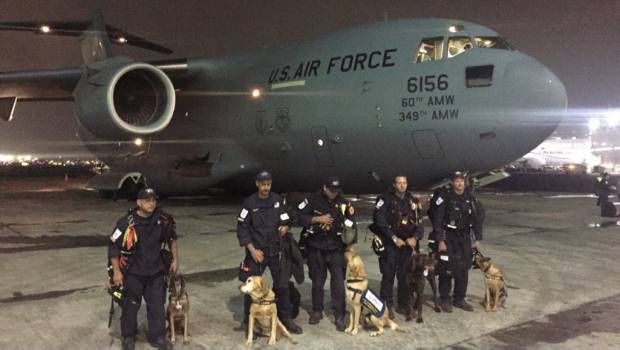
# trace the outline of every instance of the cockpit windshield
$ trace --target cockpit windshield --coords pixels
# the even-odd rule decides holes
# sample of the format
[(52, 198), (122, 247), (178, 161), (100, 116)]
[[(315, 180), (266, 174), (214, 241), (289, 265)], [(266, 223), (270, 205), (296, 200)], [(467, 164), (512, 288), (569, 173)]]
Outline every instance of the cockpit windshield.
[(475, 37), (475, 42), (477, 47), (481, 48), (485, 48), (500, 49), (513, 51), (516, 49), (504, 39), (500, 37)]
[(422, 39), (417, 53), (415, 62), (420, 63), (438, 60), (442, 59), (443, 55), (443, 37), (436, 37), (430, 38)]

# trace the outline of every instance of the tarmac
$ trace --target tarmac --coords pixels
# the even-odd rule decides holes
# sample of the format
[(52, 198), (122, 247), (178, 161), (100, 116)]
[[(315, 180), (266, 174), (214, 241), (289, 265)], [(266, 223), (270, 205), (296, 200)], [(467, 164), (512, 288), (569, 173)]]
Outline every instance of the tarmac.
[[(309, 279), (298, 287), (302, 296), (302, 310), (296, 321), (305, 332), (295, 337), (300, 344), (294, 345), (281, 338), (275, 347), (267, 346), (267, 338), (258, 338), (254, 348), (309, 349), (451, 348), (620, 348), (620, 267), (618, 260), (620, 225), (616, 220), (600, 217), (595, 197), (581, 194), (553, 193), (500, 193), (483, 191), (478, 194), (487, 211), (482, 251), (505, 272), (509, 295), (505, 309), (486, 313), (482, 305), (483, 281), (480, 270), (471, 270), (467, 300), (475, 307), (474, 313), (456, 309), (452, 314), (434, 313), (428, 298), (424, 310), (424, 323), (406, 322), (401, 314), (395, 320), (410, 333), (397, 333), (388, 329), (382, 337), (373, 338), (367, 329), (353, 336), (336, 331), (331, 313), (329, 290), (325, 290), (327, 316), (317, 325), (308, 325), (308, 312), (311, 304)], [(96, 193), (81, 190), (82, 180), (59, 181), (39, 179), (2, 179), (0, 182), (0, 291), (0, 348), (43, 349), (120, 349), (119, 308), (114, 315), (111, 329), (107, 326), (110, 298), (106, 292), (106, 246), (114, 224), (133, 203), (124, 200), (116, 202), (99, 198)], [(177, 338), (176, 349), (244, 349), (244, 331), (239, 327), (242, 317), (242, 297), (238, 289), (238, 266), (244, 256), (235, 235), (236, 221), (242, 197), (219, 195), (210, 197), (165, 199), (160, 204), (175, 216), (179, 234), (180, 270), (186, 277), (191, 306), (189, 344), (182, 345), (182, 337)], [(378, 263), (362, 228), (357, 248), (366, 265), (371, 287), (378, 292), (380, 277)], [(373, 196), (360, 196), (356, 202), (361, 228), (370, 221), (374, 200)], [(146, 312), (142, 306), (139, 316), (138, 349), (152, 349), (145, 340)], [(299, 228), (292, 230), (297, 237)]]

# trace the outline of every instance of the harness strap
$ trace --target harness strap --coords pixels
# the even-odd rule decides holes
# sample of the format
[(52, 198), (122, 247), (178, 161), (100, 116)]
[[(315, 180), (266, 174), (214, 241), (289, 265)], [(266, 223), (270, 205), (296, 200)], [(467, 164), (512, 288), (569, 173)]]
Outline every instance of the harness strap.
[(263, 305), (268, 305), (273, 304), (275, 303), (275, 299), (270, 299), (272, 300), (265, 300), (255, 301), (251, 302), (254, 304)]

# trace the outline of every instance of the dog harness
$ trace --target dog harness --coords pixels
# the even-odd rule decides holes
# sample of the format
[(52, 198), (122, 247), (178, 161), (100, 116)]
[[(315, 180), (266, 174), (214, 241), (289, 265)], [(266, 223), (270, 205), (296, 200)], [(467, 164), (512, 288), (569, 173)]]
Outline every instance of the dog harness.
[[(384, 301), (379, 297), (369, 288), (364, 291), (356, 288), (351, 287), (347, 285), (347, 289), (351, 291), (355, 294), (361, 294), (360, 302), (362, 306), (374, 316), (380, 319), (384, 314), (386, 310), (386, 305)], [(367, 279), (363, 278), (361, 279), (347, 279), (347, 283), (363, 282)]]

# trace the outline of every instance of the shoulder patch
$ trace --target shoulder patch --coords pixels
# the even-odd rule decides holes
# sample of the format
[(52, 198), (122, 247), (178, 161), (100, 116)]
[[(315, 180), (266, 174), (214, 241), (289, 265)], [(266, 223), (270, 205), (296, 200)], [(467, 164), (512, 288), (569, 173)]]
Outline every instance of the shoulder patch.
[(280, 216), (280, 220), (283, 221), (289, 220), (290, 218), (288, 214), (286, 213), (282, 213)]
[(241, 212), (240, 213), (240, 218), (244, 219), (246, 218), (248, 213), (249, 213), (247, 209), (243, 208)]
[(280, 202), (278, 201), (277, 200), (274, 204), (274, 208), (279, 208), (280, 206)]
[(111, 236), (110, 239), (113, 243), (122, 235), (122, 231), (117, 228), (116, 229)]
[(441, 205), (444, 201), (442, 197), (438, 197), (438, 198), (435, 203), (437, 205)]
[(306, 199), (303, 200), (305, 201), (300, 202), (298, 206), (299, 211), (300, 210), (303, 210), (307, 205), (308, 204), (308, 200)]
[(383, 199), (379, 199), (377, 203), (376, 204), (376, 208), (379, 209), (384, 205), (384, 203)]

